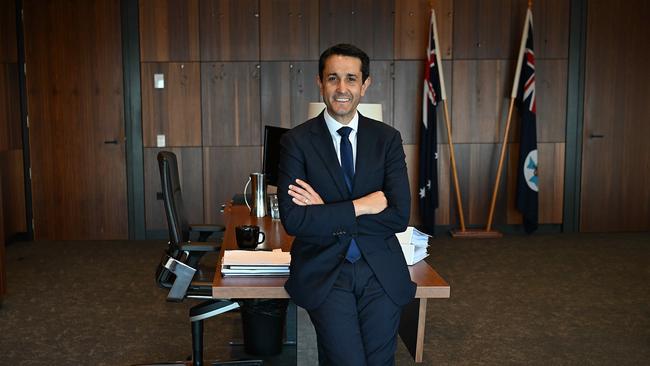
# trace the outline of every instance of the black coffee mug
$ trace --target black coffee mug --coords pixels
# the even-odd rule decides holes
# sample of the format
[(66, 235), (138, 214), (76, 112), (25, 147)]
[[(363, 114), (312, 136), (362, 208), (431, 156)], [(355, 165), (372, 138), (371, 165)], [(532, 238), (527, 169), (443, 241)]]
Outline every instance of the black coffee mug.
[(244, 225), (235, 227), (236, 233), (236, 239), (238, 247), (242, 249), (251, 249), (255, 248), (259, 244), (264, 242), (265, 238), (265, 233), (260, 231), (259, 226), (249, 225)]

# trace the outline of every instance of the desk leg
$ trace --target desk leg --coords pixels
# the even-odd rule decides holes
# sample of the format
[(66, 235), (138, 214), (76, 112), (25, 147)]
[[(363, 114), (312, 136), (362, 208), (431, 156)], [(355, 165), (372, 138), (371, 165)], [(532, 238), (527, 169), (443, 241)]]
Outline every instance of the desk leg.
[(285, 330), (285, 345), (295, 345), (297, 342), (297, 307), (293, 301), (289, 301), (289, 304), (287, 310)]
[(412, 302), (405, 306), (402, 312), (399, 328), (399, 335), (416, 362), (419, 363), (423, 361), (424, 336), (426, 321), (426, 315), (427, 299), (423, 298), (419, 299), (415, 298)]

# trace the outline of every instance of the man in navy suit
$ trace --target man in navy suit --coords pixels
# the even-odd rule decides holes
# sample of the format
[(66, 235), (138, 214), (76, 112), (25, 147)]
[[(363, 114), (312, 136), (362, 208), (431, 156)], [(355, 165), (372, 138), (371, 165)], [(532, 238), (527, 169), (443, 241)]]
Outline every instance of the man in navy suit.
[(416, 286), (410, 279), (408, 269), (395, 233), (405, 230), (409, 222), (410, 194), (405, 157), (399, 132), (386, 124), (363, 116), (355, 109), (372, 81), (369, 75), (369, 58), (363, 51), (352, 45), (338, 44), (324, 51), (320, 58), (317, 82), (327, 108), (318, 116), (294, 128), (283, 135), (279, 167), (278, 190), (281, 218), (286, 231), (295, 237), (291, 252), (291, 274), (285, 286), (295, 303), (307, 310), (316, 329), (320, 365), (393, 365), (401, 308), (413, 299)]

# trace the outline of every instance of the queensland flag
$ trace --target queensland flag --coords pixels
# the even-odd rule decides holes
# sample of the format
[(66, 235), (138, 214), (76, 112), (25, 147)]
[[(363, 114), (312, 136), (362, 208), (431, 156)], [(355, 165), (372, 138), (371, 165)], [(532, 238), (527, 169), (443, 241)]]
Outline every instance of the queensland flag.
[(434, 30), (435, 24), (434, 20), (435, 14), (432, 10), (430, 22), (428, 47), (426, 52), (427, 56), (423, 86), (423, 101), (422, 124), (420, 132), (419, 171), (419, 208), (423, 229), (429, 234), (433, 235), (435, 226), (435, 211), (438, 206), (437, 147), (437, 115), (436, 111), (438, 103), (441, 99), (439, 71), (436, 55), (438, 48), (435, 43)]
[(521, 122), (520, 133), (520, 146), (518, 170), (518, 179), (516, 200), (517, 208), (523, 215), (523, 222), (525, 231), (530, 234), (538, 228), (538, 156), (536, 140), (536, 104), (535, 81), (535, 58), (533, 48), (533, 32), (532, 11), (528, 9), (527, 17), (528, 27), (528, 33), (523, 35), (526, 39), (523, 57), (520, 57), (521, 69), (516, 100)]

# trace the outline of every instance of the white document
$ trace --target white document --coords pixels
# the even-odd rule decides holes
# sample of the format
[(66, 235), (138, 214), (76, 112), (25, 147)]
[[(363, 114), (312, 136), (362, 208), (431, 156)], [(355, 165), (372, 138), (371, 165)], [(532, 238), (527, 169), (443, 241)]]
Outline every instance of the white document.
[(400, 244), (403, 253), (408, 266), (409, 265), (412, 265), (420, 261), (428, 256), (427, 247), (425, 246), (416, 246), (412, 244)]
[(396, 235), (400, 244), (412, 244), (418, 246), (427, 246), (430, 235), (425, 234), (411, 226), (409, 226), (404, 232), (398, 233)]
[(222, 265), (227, 266), (237, 265), (258, 266), (265, 265), (288, 266), (291, 260), (290, 252), (283, 252), (279, 250), (267, 251), (230, 250), (226, 250), (224, 253)]
[(270, 277), (285, 276), (289, 276), (290, 252), (281, 252), (280, 248), (272, 251), (228, 250), (224, 252), (224, 256), (222, 261), (221, 272), (224, 277), (237, 276), (266, 276)]
[(408, 265), (412, 265), (420, 261), (429, 255), (427, 250), (428, 246), (429, 235), (423, 233), (411, 226), (410, 226), (403, 232), (396, 234), (404, 255), (406, 261)]

